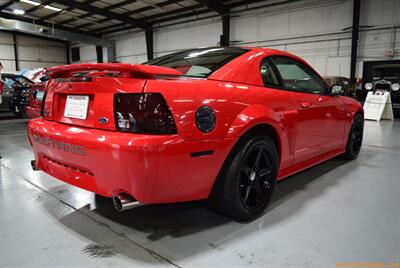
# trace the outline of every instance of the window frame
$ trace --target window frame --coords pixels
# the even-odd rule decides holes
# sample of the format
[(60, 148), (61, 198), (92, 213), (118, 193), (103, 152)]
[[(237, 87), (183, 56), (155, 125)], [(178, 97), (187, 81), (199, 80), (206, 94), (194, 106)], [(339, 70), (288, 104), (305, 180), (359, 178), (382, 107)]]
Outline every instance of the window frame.
[[(288, 91), (304, 93), (309, 94), (318, 95), (329, 96), (329, 87), (321, 76), (309, 66), (298, 60), (288, 56), (282, 55), (273, 55), (266, 57), (261, 61), (260, 68), (260, 74), (262, 77), (261, 72), (261, 68), (263, 64), (267, 61), (269, 61), (272, 66), (273, 69), (278, 78), (280, 86), (271, 85), (267, 85), (265, 84), (263, 79), (262, 79), (265, 87), (284, 90)], [(284, 86), (283, 79), (280, 72), (279, 71), (274, 60), (274, 59), (278, 58), (281, 58), (288, 59), (297, 63), (302, 67), (303, 67), (312, 73), (317, 77), (319, 78), (321, 82), (325, 89), (324, 93), (321, 92), (317, 93), (307, 91), (303, 89), (295, 89), (287, 87)], [(309, 75), (307, 71), (302, 68), (301, 68), (305, 73)]]

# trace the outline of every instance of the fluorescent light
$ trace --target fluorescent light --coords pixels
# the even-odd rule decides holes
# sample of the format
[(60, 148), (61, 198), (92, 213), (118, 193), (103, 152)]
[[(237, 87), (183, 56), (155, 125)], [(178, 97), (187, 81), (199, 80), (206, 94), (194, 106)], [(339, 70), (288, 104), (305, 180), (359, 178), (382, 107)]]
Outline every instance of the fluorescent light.
[(12, 12), (17, 15), (24, 15), (25, 13), (25, 11), (21, 9), (16, 9), (18, 8), (14, 9), (13, 8)]
[(58, 12), (62, 10), (61, 8), (54, 7), (49, 5), (45, 5), (44, 8), (52, 10)]
[(37, 6), (41, 5), (41, 3), (29, 0), (20, 0), (20, 2), (22, 2), (27, 3), (32, 5)]
[[(38, 6), (42, 4), (39, 2), (34, 1), (30, 0), (20, 0), (20, 2), (21, 2), (29, 4), (36, 6)], [(55, 7), (48, 5), (46, 5), (42, 7), (44, 7), (44, 8), (52, 10), (58, 12), (62, 10), (63, 9)]]

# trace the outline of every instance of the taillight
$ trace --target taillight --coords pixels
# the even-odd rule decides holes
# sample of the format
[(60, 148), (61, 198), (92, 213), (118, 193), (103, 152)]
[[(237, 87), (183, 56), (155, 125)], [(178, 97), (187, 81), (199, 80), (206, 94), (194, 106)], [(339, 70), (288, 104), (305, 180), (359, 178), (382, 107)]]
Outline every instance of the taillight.
[(177, 132), (173, 116), (165, 100), (161, 94), (157, 93), (139, 93), (141, 94), (131, 93), (127, 94), (121, 93), (119, 94), (115, 94), (114, 99), (114, 107), (115, 119), (117, 130), (124, 132), (142, 133), (149, 134), (176, 134)]

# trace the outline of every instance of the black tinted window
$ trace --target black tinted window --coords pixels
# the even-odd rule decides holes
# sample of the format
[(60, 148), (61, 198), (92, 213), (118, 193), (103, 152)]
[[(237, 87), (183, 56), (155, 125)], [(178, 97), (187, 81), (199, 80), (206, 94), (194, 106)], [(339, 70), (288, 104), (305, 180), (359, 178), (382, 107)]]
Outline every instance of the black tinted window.
[(196, 77), (208, 77), (212, 73), (230, 61), (248, 51), (248, 50), (240, 48), (227, 48), (220, 47), (216, 48), (207, 48), (187, 50), (157, 58), (144, 64), (161, 66), (173, 68), (181, 71), (184, 75)]
[(283, 85), (285, 88), (297, 91), (300, 91), (308, 93), (321, 94), (327, 94), (327, 87), (323, 80), (310, 68), (302, 63), (298, 61), (285, 57), (273, 57), (273, 61), (281, 76)]

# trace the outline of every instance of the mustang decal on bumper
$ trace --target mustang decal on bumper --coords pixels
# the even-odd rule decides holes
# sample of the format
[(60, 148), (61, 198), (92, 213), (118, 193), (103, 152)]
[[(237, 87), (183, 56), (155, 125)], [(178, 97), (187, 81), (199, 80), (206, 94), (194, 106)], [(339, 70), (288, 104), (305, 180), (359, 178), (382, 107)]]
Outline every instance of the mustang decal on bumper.
[(69, 152), (73, 154), (78, 154), (76, 155), (84, 156), (86, 155), (86, 151), (84, 147), (57, 141), (53, 139), (37, 135), (38, 134), (33, 134), (32, 136), (34, 141), (40, 144), (48, 146), (54, 149), (56, 149), (61, 150), (65, 152)]

